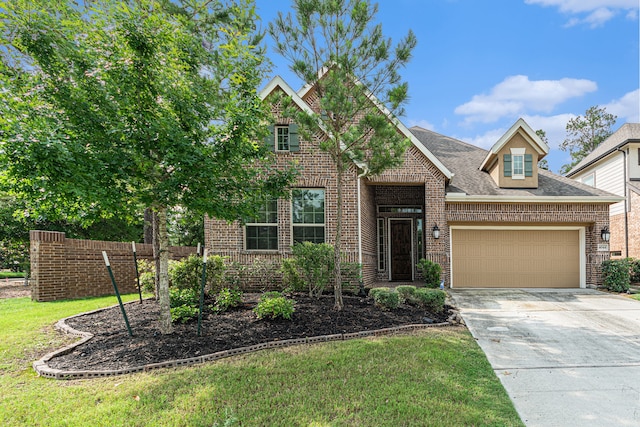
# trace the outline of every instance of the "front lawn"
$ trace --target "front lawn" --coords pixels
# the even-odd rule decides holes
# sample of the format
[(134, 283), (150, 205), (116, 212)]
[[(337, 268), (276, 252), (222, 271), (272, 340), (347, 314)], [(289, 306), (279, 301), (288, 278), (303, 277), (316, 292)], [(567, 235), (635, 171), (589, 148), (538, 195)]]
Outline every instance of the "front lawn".
[[(113, 304), (114, 297), (36, 304), (27, 298), (0, 300), (0, 425), (63, 426), (107, 425), (114, 426), (204, 426), (221, 425), (264, 426), (400, 426), (404, 425), (439, 426), (481, 425), (510, 426), (523, 425), (485, 357), (464, 327), (433, 329), (412, 335), (356, 340), (265, 351), (195, 367), (95, 380), (61, 381), (37, 378), (30, 365), (33, 360), (68, 341), (54, 332), (50, 326), (59, 318)], [(135, 299), (138, 295), (128, 295), (126, 299)]]
[(0, 279), (11, 278), (23, 278), (25, 277), (25, 273), (23, 272), (0, 271)]

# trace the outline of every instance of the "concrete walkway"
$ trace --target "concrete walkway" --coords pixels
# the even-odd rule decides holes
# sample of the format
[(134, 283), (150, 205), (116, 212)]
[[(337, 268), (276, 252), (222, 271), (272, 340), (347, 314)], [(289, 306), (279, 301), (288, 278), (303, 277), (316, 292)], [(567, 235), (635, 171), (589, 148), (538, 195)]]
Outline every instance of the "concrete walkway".
[(480, 289), (476, 290), (450, 290), (451, 294), (472, 334), (477, 340), (513, 402), (524, 423), (529, 426), (640, 426), (640, 302), (590, 289), (556, 290), (537, 290), (531, 289), (505, 290)]

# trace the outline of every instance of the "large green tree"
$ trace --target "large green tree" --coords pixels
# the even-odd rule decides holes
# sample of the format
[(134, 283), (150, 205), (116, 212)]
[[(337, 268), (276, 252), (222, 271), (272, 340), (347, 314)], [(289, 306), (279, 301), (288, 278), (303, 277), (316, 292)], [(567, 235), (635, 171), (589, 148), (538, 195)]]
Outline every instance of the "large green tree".
[(291, 178), (291, 171), (274, 172), (266, 148), (256, 144), (266, 121), (266, 111), (255, 90), (265, 73), (264, 55), (254, 34), (256, 12), (251, 0), (147, 0), (125, 1), (101, 0), (82, 3), (59, 0), (9, 0), (4, 4), (0, 20), (2, 41), (0, 79), (0, 131), (0, 182), (14, 194), (28, 201), (30, 209), (53, 217), (78, 217), (88, 222), (118, 212), (120, 218), (144, 205), (157, 213), (160, 269), (158, 290), (163, 333), (171, 332), (167, 270), (168, 260), (167, 210), (175, 206), (227, 220), (255, 216), (258, 206), (268, 197), (278, 197)]
[(580, 116), (570, 119), (566, 126), (567, 138), (560, 144), (560, 149), (564, 151), (569, 151), (572, 161), (562, 166), (560, 170), (560, 174), (566, 174), (601, 143), (613, 133), (612, 128), (615, 125), (617, 117), (613, 114), (607, 113), (604, 107), (593, 106), (586, 110), (584, 117)]
[[(334, 163), (337, 180), (337, 219), (334, 242), (335, 270), (334, 292), (336, 309), (343, 309), (340, 261), (343, 214), (342, 205), (343, 177), (351, 164), (358, 164), (363, 175), (373, 175), (401, 164), (409, 141), (398, 133), (394, 125), (397, 115), (403, 114), (402, 105), (407, 101), (408, 85), (401, 81), (399, 71), (410, 59), (417, 40), (411, 31), (395, 46), (383, 34), (381, 24), (374, 24), (378, 7), (366, 0), (294, 0), (294, 13), (280, 13), (274, 23), (269, 25), (269, 33), (275, 41), (275, 50), (289, 61), (291, 70), (305, 82), (314, 86), (319, 100), (319, 107), (312, 115), (294, 108), (286, 110), (300, 125), (300, 132), (307, 141), (312, 141), (311, 135), (324, 132), (328, 138), (319, 143), (319, 148), (329, 154)], [(380, 104), (386, 108), (386, 112), (381, 111)]]

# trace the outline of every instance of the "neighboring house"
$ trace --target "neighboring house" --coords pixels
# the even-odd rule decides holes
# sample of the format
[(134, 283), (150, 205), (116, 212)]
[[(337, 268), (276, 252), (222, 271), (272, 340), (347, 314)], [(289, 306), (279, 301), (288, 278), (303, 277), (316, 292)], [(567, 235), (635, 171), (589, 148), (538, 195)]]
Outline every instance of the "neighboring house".
[(640, 123), (627, 123), (622, 126), (588, 155), (569, 172), (566, 176), (583, 183), (621, 196), (625, 199), (610, 206), (610, 249), (612, 257), (629, 257), (640, 258)]
[[(472, 287), (584, 287), (600, 285), (600, 263), (610, 255), (602, 248), (601, 231), (609, 226), (609, 205), (619, 201), (620, 197), (537, 168), (538, 161), (548, 153), (548, 148), (521, 118), (488, 151), (418, 127), (409, 129), (398, 121), (398, 131), (411, 140), (402, 166), (375, 176), (362, 176), (362, 170), (354, 163), (345, 175), (344, 186), (343, 252), (345, 260), (362, 264), (362, 277), (366, 287), (383, 282), (409, 282), (420, 278), (415, 264), (423, 257), (441, 264), (446, 285), (457, 288)], [(310, 143), (298, 137), (297, 126), (280, 115), (276, 105), (273, 110), (277, 119), (267, 143), (274, 149), (278, 164), (284, 165), (297, 160), (301, 172), (292, 192), (291, 200), (282, 199), (268, 203), (255, 221), (244, 225), (211, 219), (205, 220), (205, 241), (211, 251), (243, 264), (250, 264), (256, 257), (275, 262), (291, 255), (291, 245), (298, 241), (333, 242), (336, 221), (336, 181), (333, 163), (327, 154), (317, 149), (317, 141)], [(319, 112), (318, 99), (311, 85), (296, 92), (277, 76), (260, 92), (263, 99), (278, 95), (289, 96), (299, 109)], [(315, 134), (314, 139), (324, 138), (324, 134)]]

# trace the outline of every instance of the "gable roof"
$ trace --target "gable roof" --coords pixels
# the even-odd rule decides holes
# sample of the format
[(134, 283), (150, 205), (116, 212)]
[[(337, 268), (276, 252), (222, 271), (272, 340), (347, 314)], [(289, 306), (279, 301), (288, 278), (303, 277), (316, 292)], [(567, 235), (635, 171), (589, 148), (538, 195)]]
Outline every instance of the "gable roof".
[(538, 160), (548, 154), (549, 150), (548, 146), (522, 118), (519, 118), (503, 136), (492, 146), (484, 160), (480, 166), (480, 170), (485, 170), (486, 167), (491, 167), (493, 161), (502, 148), (507, 144), (520, 129), (522, 129), (524, 137), (539, 155)]
[(629, 142), (634, 141), (640, 142), (640, 123), (626, 123), (606, 139), (584, 158), (566, 174), (567, 177), (571, 177), (587, 167), (595, 163), (625, 145)]
[(446, 187), (447, 201), (463, 201), (474, 202), (478, 201), (493, 202), (523, 201), (530, 202), (563, 202), (586, 203), (613, 203), (623, 200), (618, 196), (586, 185), (571, 179), (557, 175), (545, 170), (539, 170), (539, 185), (537, 189), (523, 188), (499, 188), (488, 173), (478, 168), (490, 152), (473, 145), (418, 127), (412, 127), (410, 130), (420, 142), (435, 155), (454, 173), (454, 177)]
[[(414, 146), (449, 180), (453, 177), (453, 173), (434, 155), (422, 144), (421, 144), (406, 126), (401, 121), (394, 117), (390, 111), (370, 92), (365, 88), (367, 96), (376, 106), (397, 128), (402, 135), (409, 139)], [(277, 86), (283, 89), (288, 96), (290, 96), (295, 103), (306, 112), (311, 114), (314, 112), (302, 98), (315, 86), (312, 84), (306, 84), (296, 93), (280, 76), (276, 76), (260, 91), (260, 96), (263, 101)], [(319, 72), (319, 78), (329, 69), (325, 67)], [(322, 128), (325, 133), (328, 133), (326, 129)], [(362, 165), (357, 166), (362, 167)]]

